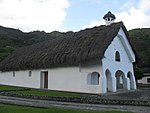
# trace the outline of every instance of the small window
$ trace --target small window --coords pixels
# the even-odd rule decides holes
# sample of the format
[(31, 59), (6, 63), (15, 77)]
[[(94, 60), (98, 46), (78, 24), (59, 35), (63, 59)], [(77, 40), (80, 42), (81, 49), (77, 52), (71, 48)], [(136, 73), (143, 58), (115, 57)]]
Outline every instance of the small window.
[(110, 21), (110, 18), (108, 18), (108, 21)]
[(100, 74), (97, 72), (93, 72), (91, 75), (91, 84), (94, 85), (99, 85), (99, 80)]
[(15, 71), (13, 71), (13, 77), (15, 77)]
[(147, 78), (147, 83), (150, 83), (150, 78)]
[(120, 62), (121, 61), (120, 58), (120, 53), (117, 51), (116, 50), (115, 57), (115, 61)]
[(32, 71), (29, 71), (29, 77), (33, 76), (32, 75)]

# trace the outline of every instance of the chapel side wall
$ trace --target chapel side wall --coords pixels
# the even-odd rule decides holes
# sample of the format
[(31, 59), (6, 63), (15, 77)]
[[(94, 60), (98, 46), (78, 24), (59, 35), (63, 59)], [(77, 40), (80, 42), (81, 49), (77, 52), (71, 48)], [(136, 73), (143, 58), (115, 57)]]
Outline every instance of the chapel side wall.
[[(99, 94), (103, 93), (102, 89), (103, 85), (102, 78), (103, 77), (102, 72), (102, 65), (100, 60), (99, 61), (83, 64), (80, 65), (81, 78), (82, 77), (84, 77), (85, 81), (81, 81), (83, 82), (81, 87), (83, 91), (84, 90), (86, 89), (88, 92), (88, 93), (92, 93)], [(100, 76), (99, 79), (99, 83), (100, 84), (96, 85), (89, 84), (87, 79), (89, 75), (93, 73), (94, 72), (98, 72)]]
[(75, 92), (88, 93), (92, 93), (96, 94), (100, 93), (100, 88), (99, 90), (100, 86), (98, 85), (88, 85), (87, 82), (87, 77), (89, 72), (99, 71), (98, 66), (97, 68), (97, 64), (94, 68), (93, 65), (85, 66), (77, 67), (79, 66), (69, 67), (63, 67), (50, 69), (49, 82), (49, 89), (53, 90), (68, 91)]
[(48, 89), (55, 90), (66, 91), (79, 92), (83, 92), (80, 89), (81, 81), (82, 81), (80, 76), (79, 67), (61, 67), (59, 68), (54, 68), (50, 69), (49, 74), (49, 84)]
[(100, 94), (100, 85), (89, 85), (87, 82), (87, 78), (89, 73), (95, 72), (99, 72), (101, 75), (100, 70), (100, 64), (87, 64), (85, 65), (73, 67), (62, 67), (49, 69), (41, 70), (32, 70), (31, 73), (32, 73), (30, 78), (29, 73), (30, 70), (22, 71), (15, 71), (15, 76), (13, 76), (13, 72), (0, 72), (0, 84), (8, 85), (25, 87), (34, 88), (41, 88), (41, 73), (47, 71), (48, 71), (48, 89), (51, 90), (67, 91), (76, 92), (87, 93)]
[(7, 85), (18, 86), (23, 87), (36, 88), (40, 88), (40, 75), (39, 71), (32, 71), (31, 78), (29, 75), (29, 70), (25, 70), (27, 71), (15, 71), (15, 76), (13, 76), (13, 72), (1, 72), (0, 75), (0, 84)]

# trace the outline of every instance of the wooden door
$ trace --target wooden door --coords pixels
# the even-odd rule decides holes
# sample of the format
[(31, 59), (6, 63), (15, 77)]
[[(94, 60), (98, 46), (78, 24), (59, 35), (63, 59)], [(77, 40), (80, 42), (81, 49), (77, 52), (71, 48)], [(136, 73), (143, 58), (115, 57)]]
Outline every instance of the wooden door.
[(44, 72), (44, 88), (48, 88), (48, 72)]

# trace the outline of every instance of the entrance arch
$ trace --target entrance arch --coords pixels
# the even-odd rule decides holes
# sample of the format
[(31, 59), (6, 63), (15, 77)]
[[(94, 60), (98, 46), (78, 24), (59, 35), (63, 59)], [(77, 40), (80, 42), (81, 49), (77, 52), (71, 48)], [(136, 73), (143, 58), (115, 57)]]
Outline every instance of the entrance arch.
[(112, 80), (111, 73), (108, 68), (105, 72), (106, 78), (106, 87), (107, 91), (112, 91), (113, 89)]
[(129, 77), (130, 83), (129, 81), (130, 85), (130, 89), (135, 89), (135, 83), (133, 74), (129, 71), (127, 74), (128, 79)]
[(116, 89), (126, 89), (127, 85), (126, 82), (125, 75), (121, 70), (117, 70), (119, 71), (116, 71), (115, 75), (116, 79)]

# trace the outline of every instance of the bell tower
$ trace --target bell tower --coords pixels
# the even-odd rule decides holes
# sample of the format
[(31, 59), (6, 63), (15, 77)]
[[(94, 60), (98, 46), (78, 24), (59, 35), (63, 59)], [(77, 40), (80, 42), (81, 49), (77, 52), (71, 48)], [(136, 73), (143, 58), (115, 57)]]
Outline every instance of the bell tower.
[(108, 13), (104, 15), (103, 19), (105, 20), (106, 24), (106, 26), (111, 25), (113, 22), (114, 24), (114, 21), (116, 18), (114, 14), (113, 14), (109, 11)]

